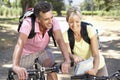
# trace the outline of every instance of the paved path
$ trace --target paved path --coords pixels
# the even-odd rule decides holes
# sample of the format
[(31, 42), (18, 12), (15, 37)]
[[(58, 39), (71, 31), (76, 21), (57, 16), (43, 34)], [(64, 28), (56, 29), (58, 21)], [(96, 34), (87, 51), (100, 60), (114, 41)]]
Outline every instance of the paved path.
[[(110, 22), (106, 22), (106, 23), (103, 21), (104, 24), (101, 25), (101, 23), (100, 25), (101, 21), (98, 22), (93, 20), (94, 21), (91, 21), (94, 24), (98, 26), (98, 24), (100, 24), (98, 28), (101, 30), (100, 35), (100, 39), (102, 47), (102, 50), (99, 52), (105, 56), (105, 58), (108, 69), (109, 74), (113, 73), (114, 72), (119, 69), (120, 69), (120, 31), (117, 30), (120, 30), (120, 27), (117, 27), (117, 29), (112, 27), (112, 29), (109, 25), (109, 29), (106, 25), (108, 24), (112, 24)], [(6, 80), (7, 75), (7, 71), (10, 66), (11, 68), (11, 65), (12, 61), (11, 63), (12, 57), (13, 47), (11, 47), (11, 48), (4, 51), (0, 51), (0, 52), (2, 55), (0, 57), (2, 60), (0, 62), (0, 80)], [(60, 49), (55, 47), (52, 45), (52, 41), (49, 45), (53, 48), (53, 52), (56, 58), (57, 63), (58, 62), (61, 62), (62, 56), (59, 50)], [(61, 22), (60, 23), (62, 31), (63, 32), (68, 28), (66, 21), (65, 23), (65, 18), (58, 17), (57, 19)], [(72, 69), (68, 72), (71, 74), (58, 74), (60, 79), (58, 80), (70, 80), (70, 75), (72, 75), (73, 71), (73, 69)], [(114, 25), (115, 28), (118, 25)], [(91, 20), (89, 19), (86, 21), (90, 21)], [(7, 54), (9, 56), (4, 56)]]
[[(113, 72), (118, 71), (116, 70), (120, 69), (120, 64), (119, 66), (120, 62), (120, 59), (115, 58), (114, 56), (114, 55), (109, 54), (104, 57), (106, 57), (105, 60), (106, 58), (106, 63), (108, 67), (109, 74), (111, 74)], [(3, 65), (1, 66), (2, 68), (0, 70), (0, 80), (7, 80), (5, 79), (7, 76), (7, 71), (8, 69), (11, 65), (11, 60), (9, 61), (4, 61)], [(56, 61), (57, 62), (59, 63), (62, 62), (62, 56), (60, 51), (59, 48), (54, 47), (51, 42), (50, 46), (51, 46), (53, 50), (53, 54), (55, 55)], [(70, 80), (70, 77), (73, 73), (73, 69), (72, 67), (69, 71), (69, 74), (58, 74), (59, 78), (59, 80)], [(14, 48), (10, 49), (9, 50), (4, 52), (4, 53), (9, 52), (8, 54), (11, 54), (13, 49)], [(12, 55), (8, 56), (11, 58)], [(114, 57), (114, 58), (111, 58), (111, 56)], [(104, 53), (103, 51), (102, 53)], [(120, 58), (120, 55), (119, 56)]]

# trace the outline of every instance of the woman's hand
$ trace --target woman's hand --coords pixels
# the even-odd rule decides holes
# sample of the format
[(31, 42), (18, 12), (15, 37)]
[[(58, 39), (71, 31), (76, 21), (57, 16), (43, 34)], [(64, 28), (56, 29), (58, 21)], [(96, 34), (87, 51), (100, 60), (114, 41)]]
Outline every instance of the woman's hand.
[(13, 69), (13, 70), (17, 75), (19, 80), (27, 80), (28, 78), (28, 74), (25, 68), (23, 68), (18, 66), (14, 66)]
[(96, 75), (97, 74), (97, 70), (92, 68), (92, 69), (86, 71), (86, 73), (92, 75)]
[(84, 59), (79, 56), (75, 55), (73, 55), (73, 59), (75, 63), (77, 63), (83, 61)]

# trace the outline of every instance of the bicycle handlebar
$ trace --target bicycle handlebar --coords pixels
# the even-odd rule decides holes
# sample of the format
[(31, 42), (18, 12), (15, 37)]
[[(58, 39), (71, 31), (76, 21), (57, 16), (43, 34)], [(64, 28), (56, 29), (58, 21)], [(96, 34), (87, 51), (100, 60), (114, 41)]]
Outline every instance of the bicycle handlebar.
[[(60, 69), (60, 66), (56, 66), (52, 67), (48, 68), (50, 67), (42, 67), (39, 69), (29, 69), (27, 70), (28, 74), (28, 75), (32, 75), (42, 72), (57, 72), (58, 73)], [(9, 74), (13, 75), (17, 75), (16, 74), (12, 69), (11, 67), (9, 70)]]
[(120, 70), (117, 71), (113, 74), (109, 76), (97, 76), (86, 74), (81, 75), (71, 76), (71, 80), (110, 80), (114, 78), (117, 78), (115, 79), (120, 80)]
[[(45, 72), (55, 72), (59, 73), (61, 69), (61, 67), (63, 65), (59, 64), (61, 65), (56, 65), (52, 67), (42, 67), (41, 65), (39, 69), (37, 64), (35, 64), (35, 69), (28, 69), (27, 71), (29, 76), (32, 75), (40, 75), (38, 74), (43, 75), (44, 75)], [(14, 75), (16, 75), (16, 73), (12, 70), (14, 69), (10, 68), (8, 74), (8, 80), (14, 80)], [(72, 67), (74, 63), (72, 61), (71, 63), (71, 67)], [(35, 63), (37, 63), (37, 59), (36, 58)]]
[[(50, 68), (42, 67), (39, 69), (28, 69), (27, 72), (29, 76), (29, 77), (35, 75), (35, 76), (40, 75), (42, 76), (40, 77), (44, 76), (44, 73), (47, 72), (55, 72), (59, 73), (60, 67), (61, 66), (55, 66)], [(13, 68), (10, 68), (8, 73), (8, 77), (7, 80), (15, 80), (14, 78), (14, 74), (15, 75), (17, 74), (11, 69)], [(42, 80), (44, 80), (43, 78)], [(38, 78), (39, 78), (39, 77), (38, 76)], [(40, 78), (40, 80), (41, 80), (41, 79)]]

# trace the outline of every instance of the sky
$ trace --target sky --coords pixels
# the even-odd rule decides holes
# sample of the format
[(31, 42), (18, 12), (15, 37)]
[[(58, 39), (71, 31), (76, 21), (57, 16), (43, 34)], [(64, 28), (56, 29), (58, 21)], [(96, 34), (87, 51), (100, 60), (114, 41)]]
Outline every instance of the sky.
[(14, 2), (16, 0), (10, 0), (10, 2)]
[[(84, 1), (85, 0), (71, 0), (73, 1), (72, 4), (73, 5), (79, 5), (80, 3)], [(65, 0), (65, 3), (68, 4), (70, 3), (68, 1), (70, 0)]]

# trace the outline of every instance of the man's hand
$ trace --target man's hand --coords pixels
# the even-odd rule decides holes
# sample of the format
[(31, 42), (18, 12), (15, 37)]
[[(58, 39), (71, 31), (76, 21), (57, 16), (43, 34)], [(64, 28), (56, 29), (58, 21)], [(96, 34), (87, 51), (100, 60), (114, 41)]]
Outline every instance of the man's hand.
[(18, 66), (14, 66), (13, 69), (13, 70), (17, 75), (19, 80), (27, 80), (28, 78), (28, 74), (25, 68), (23, 68)]
[(68, 72), (70, 68), (70, 62), (66, 62), (66, 61), (62, 63), (62, 73), (68, 73)]

